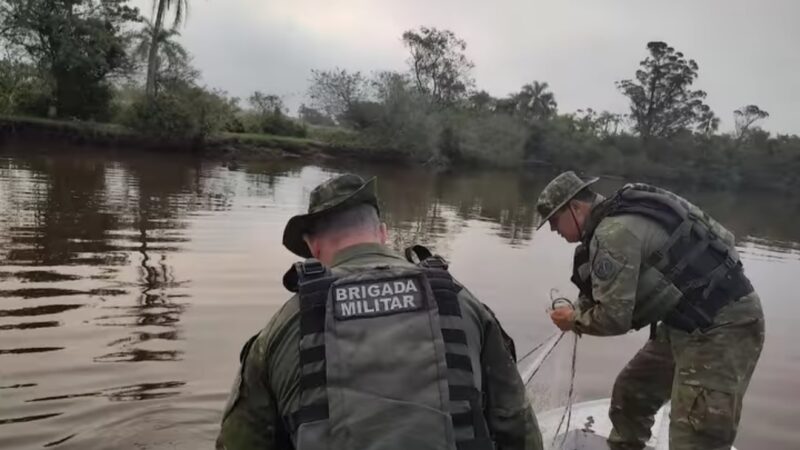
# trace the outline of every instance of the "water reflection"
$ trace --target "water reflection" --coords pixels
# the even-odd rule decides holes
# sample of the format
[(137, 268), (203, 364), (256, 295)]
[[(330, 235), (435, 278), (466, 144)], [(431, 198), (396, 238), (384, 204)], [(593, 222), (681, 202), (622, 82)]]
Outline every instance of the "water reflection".
[(0, 317), (21, 317), (45, 315), (55, 314), (83, 307), (85, 305), (79, 304), (68, 304), (64, 305), (60, 304), (55, 304), (51, 305), (47, 305), (35, 307), (30, 307), (4, 310), (0, 310)]
[(73, 438), (77, 435), (77, 433), (73, 433), (63, 438), (48, 443), (43, 446), (43, 447), (47, 448), (56, 446), (65, 442)]
[(14, 354), (37, 353), (50, 352), (54, 351), (63, 350), (65, 347), (31, 347), (27, 348), (20, 348), (4, 349), (0, 349), (0, 355), (7, 354)]
[(449, 247), (449, 241), (465, 227), (470, 220), (484, 221), (492, 225), (497, 236), (508, 245), (518, 246), (532, 239), (535, 221), (533, 205), (535, 192), (542, 185), (536, 178), (515, 173), (471, 172), (456, 174), (438, 174), (434, 172), (416, 170), (400, 171), (389, 168), (364, 168), (357, 171), (365, 176), (378, 176), (378, 189), (387, 222), (392, 230), (395, 247), (400, 248), (417, 243), (436, 246), (444, 253)]
[(0, 419), (0, 425), (14, 424), (15, 423), (29, 422), (46, 419), (59, 416), (64, 413), (48, 413), (50, 414), (45, 414), (29, 416), (20, 417), (7, 419)]
[(17, 389), (37, 386), (37, 384), (33, 383), (28, 383), (26, 384), (19, 384), (7, 386), (0, 386), (0, 389)]
[(30, 329), (45, 328), (49, 328), (56, 327), (60, 325), (60, 321), (44, 321), (40, 322), (29, 322), (13, 324), (0, 325), (0, 330), (11, 330), (15, 329), (19, 330)]
[(166, 381), (168, 382), (146, 383), (112, 388), (100, 391), (35, 398), (26, 401), (26, 403), (31, 403), (52, 401), (88, 397), (106, 397), (112, 401), (133, 401), (162, 398), (179, 395), (181, 391), (175, 390), (162, 391), (166, 389), (172, 389), (184, 386), (187, 383), (180, 381)]
[(53, 282), (78, 280), (82, 277), (75, 275), (64, 274), (52, 271), (20, 271), (16, 272), (0, 272), (0, 280), (12, 278), (16, 278), (23, 282)]
[[(34, 448), (78, 445), (93, 433), (80, 428), (89, 422), (101, 424), (126, 417), (131, 408), (141, 407), (140, 415), (163, 398), (170, 403), (195, 395), (207, 402), (203, 407), (214, 412), (206, 425), (212, 429), (234, 371), (241, 334), (263, 326), (282, 294), (278, 275), (291, 258), (279, 245), (280, 232), (287, 217), (302, 209), (312, 186), (342, 169), (377, 177), (384, 218), (390, 226), (394, 248), (422, 242), (446, 256), (470, 246), (477, 269), (459, 260), (459, 271), (500, 306), (499, 313), (516, 319), (510, 326), (528, 333), (530, 319), (520, 292), (511, 289), (519, 272), (501, 268), (529, 264), (537, 216), (532, 204), (551, 175), (488, 172), (440, 173), (391, 167), (350, 166), (310, 167), (297, 162), (255, 163), (232, 168), (192, 159), (173, 160), (160, 157), (120, 159), (88, 154), (86, 158), (38, 157), (0, 160), (0, 209), (19, 212), (0, 216), (0, 366), (13, 368), (3, 373), (3, 400), (0, 405), (0, 421), (10, 432), (0, 437), (0, 446)], [(740, 235), (744, 253), (765, 258), (800, 258), (800, 227), (795, 226), (800, 215), (798, 202), (715, 192), (682, 192)], [(133, 402), (122, 412), (110, 409), (109, 402)], [(599, 188), (610, 193), (620, 182), (606, 181)]]

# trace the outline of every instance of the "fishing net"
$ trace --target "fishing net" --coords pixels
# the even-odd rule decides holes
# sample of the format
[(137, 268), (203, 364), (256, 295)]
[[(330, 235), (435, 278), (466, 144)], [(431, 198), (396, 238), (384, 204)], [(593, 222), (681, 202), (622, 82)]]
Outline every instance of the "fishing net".
[[(543, 411), (546, 416), (540, 419), (545, 448), (553, 450), (571, 450), (575, 448), (572, 442), (568, 439), (567, 433), (572, 422), (572, 405), (575, 395), (575, 368), (578, 337), (575, 333), (558, 331), (520, 356), (518, 366), (534, 410), (539, 414)], [(563, 297), (555, 297), (551, 294), (553, 307), (572, 307), (571, 303)], [(559, 303), (568, 303), (560, 306)]]

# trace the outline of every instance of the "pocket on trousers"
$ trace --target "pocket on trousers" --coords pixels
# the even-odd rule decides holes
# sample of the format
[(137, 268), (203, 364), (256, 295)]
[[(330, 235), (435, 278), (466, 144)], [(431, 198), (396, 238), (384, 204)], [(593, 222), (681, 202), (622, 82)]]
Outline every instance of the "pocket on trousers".
[(672, 419), (688, 423), (695, 432), (713, 437), (726, 442), (731, 441), (735, 435), (735, 422), (736, 398), (732, 393), (721, 390), (708, 388), (689, 381), (682, 384), (673, 407), (674, 414)]

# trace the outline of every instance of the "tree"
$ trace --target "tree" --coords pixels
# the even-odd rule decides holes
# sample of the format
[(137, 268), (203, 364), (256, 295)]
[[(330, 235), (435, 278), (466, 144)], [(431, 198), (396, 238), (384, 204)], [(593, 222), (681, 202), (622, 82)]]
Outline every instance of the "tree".
[(332, 70), (312, 70), (308, 94), (314, 107), (321, 110), (331, 118), (340, 122), (355, 103), (365, 100), (367, 83), (361, 72), (348, 72), (343, 69), (336, 68)]
[(158, 92), (160, 83), (166, 78), (173, 79), (182, 79), (186, 81), (192, 81), (199, 76), (190, 66), (190, 56), (183, 46), (175, 38), (181, 34), (176, 28), (156, 30), (155, 26), (151, 21), (144, 19), (144, 27), (133, 34), (133, 55), (136, 60), (147, 65), (149, 71), (150, 56), (153, 44), (156, 44), (156, 57), (154, 73), (154, 90)]
[(298, 110), (298, 114), (301, 120), (307, 123), (312, 125), (327, 126), (335, 126), (335, 122), (329, 117), (323, 113), (316, 109), (306, 106), (305, 104), (301, 104)]
[(769, 117), (769, 113), (761, 109), (756, 105), (748, 105), (734, 111), (736, 134), (738, 140), (742, 140), (749, 132), (752, 125), (759, 120), (762, 120)]
[(51, 93), (46, 100), (55, 115), (102, 119), (107, 116), (110, 99), (110, 87), (107, 81), (109, 77), (121, 72), (127, 65), (126, 45), (123, 30), (126, 25), (139, 19), (138, 9), (127, 6), (127, 0), (0, 0), (0, 34), (8, 47), (20, 50), (27, 61), (35, 66), (50, 86)]
[(484, 90), (471, 93), (467, 99), (467, 107), (475, 111), (490, 111), (494, 109), (496, 104), (497, 100)]
[(279, 96), (272, 94), (265, 94), (257, 90), (248, 98), (248, 102), (253, 110), (245, 117), (249, 116), (249, 125), (245, 123), (245, 129), (251, 132), (263, 133), (277, 135), (304, 137), (308, 133), (305, 125), (296, 122), (285, 115), (286, 109), (282, 100)]
[(646, 45), (650, 55), (640, 63), (640, 68), (636, 73), (636, 80), (620, 80), (617, 85), (621, 92), (630, 99), (631, 116), (635, 123), (634, 128), (645, 140), (655, 137), (669, 137), (692, 126), (701, 131), (708, 129), (716, 123), (713, 113), (704, 102), (707, 94), (701, 90), (691, 90), (690, 87), (697, 78), (698, 66), (694, 60), (687, 60), (682, 53), (662, 42), (650, 42)]
[(25, 102), (30, 100), (30, 97), (41, 92), (43, 87), (41, 77), (39, 77), (35, 67), (30, 64), (23, 61), (17, 55), (7, 54), (4, 58), (0, 59), (0, 114), (9, 114), (18, 113)]
[(251, 106), (258, 114), (263, 116), (272, 115), (283, 115), (285, 108), (283, 101), (279, 96), (272, 94), (268, 95), (256, 90), (248, 99), (248, 101)]
[(598, 116), (597, 121), (599, 126), (599, 130), (602, 136), (610, 136), (619, 134), (619, 128), (623, 121), (623, 116), (620, 114), (604, 111)]
[(696, 130), (702, 134), (709, 136), (718, 130), (719, 126), (719, 119), (713, 112), (709, 106), (705, 104), (698, 108), (698, 113), (696, 121)]
[(152, 29), (151, 44), (149, 49), (146, 88), (146, 94), (152, 98), (157, 94), (156, 87), (158, 68), (158, 49), (160, 42), (159, 40), (162, 36), (161, 32), (163, 28), (164, 17), (168, 10), (174, 9), (173, 24), (173, 29), (177, 28), (180, 24), (184, 22), (188, 13), (189, 4), (187, 0), (153, 0), (153, 12), (155, 19)]
[(592, 134), (597, 134), (601, 126), (598, 113), (593, 108), (588, 108), (584, 109), (578, 109), (574, 116), (574, 122), (577, 129), (582, 132), (586, 132)]
[(526, 120), (540, 120), (550, 118), (556, 114), (557, 110), (557, 104), (554, 94), (548, 90), (549, 86), (547, 82), (534, 81), (533, 83), (524, 85), (519, 93), (515, 95), (517, 110)]
[(474, 84), (474, 80), (470, 77), (470, 72), (474, 65), (464, 54), (467, 45), (465, 41), (459, 38), (451, 31), (425, 27), (420, 27), (418, 31), (410, 30), (403, 33), (402, 38), (404, 45), (410, 50), (410, 57), (408, 61), (414, 81), (418, 90), (432, 99), (436, 103), (442, 105), (451, 104), (464, 97), (470, 87)]

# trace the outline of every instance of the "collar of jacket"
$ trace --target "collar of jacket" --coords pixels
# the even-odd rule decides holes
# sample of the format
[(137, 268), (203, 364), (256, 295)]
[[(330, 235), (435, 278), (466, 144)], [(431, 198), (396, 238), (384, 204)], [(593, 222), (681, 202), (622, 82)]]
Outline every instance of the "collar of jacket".
[(404, 260), (404, 259), (386, 246), (381, 244), (373, 243), (363, 243), (350, 246), (340, 250), (334, 255), (332, 262), (331, 267), (336, 267), (341, 265), (368, 255), (377, 255)]

